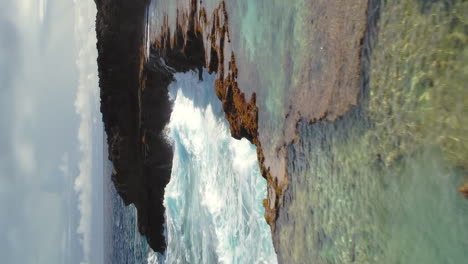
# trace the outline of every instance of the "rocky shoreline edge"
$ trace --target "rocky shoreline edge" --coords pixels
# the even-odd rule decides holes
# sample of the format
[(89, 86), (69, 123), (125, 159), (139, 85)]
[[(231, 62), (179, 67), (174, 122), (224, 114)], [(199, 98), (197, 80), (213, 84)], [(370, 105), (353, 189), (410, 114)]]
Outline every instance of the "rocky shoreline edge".
[[(149, 1), (143, 0), (129, 2), (112, 0), (95, 0), (98, 11), (96, 21), (99, 81), (101, 92), (101, 110), (108, 140), (109, 158), (114, 166), (112, 180), (117, 191), (127, 206), (133, 203), (137, 210), (138, 231), (146, 237), (151, 248), (158, 252), (164, 252), (166, 247), (164, 233), (165, 209), (163, 204), (165, 187), (170, 180), (173, 152), (162, 133), (169, 120), (172, 109), (172, 104), (168, 96), (168, 86), (174, 80), (173, 76), (175, 72), (200, 71), (205, 67), (211, 73), (217, 73), (215, 91), (222, 103), (226, 118), (229, 123), (232, 136), (237, 139), (245, 138), (257, 146), (258, 158), (263, 177), (270, 180), (269, 171), (262, 165), (264, 160), (262, 149), (258, 137), (258, 110), (254, 93), (248, 101), (237, 85), (237, 69), (234, 54), (225, 55), (223, 46), (229, 39), (227, 14), (224, 2), (213, 12), (211, 28), (208, 27), (206, 11), (202, 8), (198, 10), (198, 1), (190, 0), (191, 7), (186, 14), (178, 17), (178, 26), (172, 36), (168, 24), (162, 30), (163, 34), (154, 42), (150, 49), (150, 54), (145, 54), (144, 34), (145, 14)], [(267, 222), (273, 227), (276, 212), (268, 209), (266, 215)], [(209, 42), (211, 48), (206, 55), (204, 45), (205, 40)]]
[[(265, 218), (273, 234), (276, 229), (276, 222), (284, 194), (287, 189), (287, 172), (285, 168), (274, 176), (266, 164), (264, 152), (259, 138), (257, 97), (254, 93), (247, 99), (237, 83), (238, 73), (235, 55), (230, 46), (228, 14), (223, 0), (210, 16), (204, 7), (200, 5), (198, 0), (187, 0), (189, 4), (186, 9), (177, 11), (176, 28), (170, 28), (168, 14), (164, 17), (164, 21), (149, 49), (149, 55), (145, 42), (147, 10), (150, 0), (137, 0), (129, 2), (124, 0), (95, 0), (98, 11), (96, 21), (98, 64), (101, 93), (101, 110), (108, 140), (109, 158), (115, 167), (112, 176), (113, 183), (126, 205), (134, 204), (138, 213), (138, 228), (140, 233), (146, 237), (151, 248), (158, 252), (164, 252), (166, 248), (164, 233), (165, 214), (164, 201), (164, 190), (170, 179), (172, 167), (173, 151), (163, 135), (163, 131), (170, 118), (172, 110), (172, 104), (168, 96), (168, 87), (173, 80), (176, 72), (201, 71), (204, 67), (211, 73), (216, 73), (215, 91), (222, 104), (226, 119), (229, 123), (232, 137), (238, 139), (245, 138), (256, 146), (260, 170), (268, 185), (268, 197), (263, 202), (265, 209)], [(278, 175), (286, 178), (278, 181)]]

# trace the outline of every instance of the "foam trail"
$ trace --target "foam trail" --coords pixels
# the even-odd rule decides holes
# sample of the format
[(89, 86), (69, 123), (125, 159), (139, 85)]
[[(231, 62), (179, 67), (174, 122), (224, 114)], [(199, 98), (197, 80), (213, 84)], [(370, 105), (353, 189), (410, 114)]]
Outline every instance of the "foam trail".
[(262, 199), (266, 196), (266, 182), (260, 175), (254, 146), (244, 139), (239, 141), (232, 138), (219, 101), (214, 94), (214, 77), (204, 72), (204, 82), (199, 82), (197, 73), (178, 74), (169, 92), (174, 100), (174, 107), (167, 133), (175, 148), (172, 177), (165, 194), (166, 218), (166, 234), (168, 245), (166, 255), (160, 257), (150, 252), (147, 263), (276, 263), (276, 257), (272, 244), (270, 230), (263, 217)]

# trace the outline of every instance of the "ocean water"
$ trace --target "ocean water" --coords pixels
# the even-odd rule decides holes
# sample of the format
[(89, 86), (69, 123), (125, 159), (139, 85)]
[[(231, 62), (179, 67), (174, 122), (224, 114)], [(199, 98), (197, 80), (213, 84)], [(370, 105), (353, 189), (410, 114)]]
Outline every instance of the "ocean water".
[(137, 220), (137, 215), (136, 208), (132, 205), (126, 207), (110, 180), (110, 176), (112, 171), (112, 165), (109, 165), (105, 175), (109, 175), (109, 178), (105, 187), (107, 194), (106, 209), (109, 213), (105, 221), (106, 230), (105, 233), (106, 250), (105, 255), (105, 263), (111, 263), (116, 264), (120, 263), (133, 264), (143, 264), (147, 263), (147, 256), (151, 249), (149, 247), (146, 241), (146, 238), (141, 236), (138, 231)]
[(457, 190), (468, 178), (468, 1), (419, 1), (401, 0), (396, 1), (374, 1), (370, 19), (372, 24), (363, 54), (363, 76), (359, 104), (349, 113), (335, 122), (320, 121), (314, 124), (302, 123), (298, 126), (299, 141), (288, 148), (288, 172), (290, 183), (280, 215), (275, 239), (279, 247), (279, 263), (306, 263), (310, 259), (315, 263), (464, 263), (468, 257), (468, 202)]
[(266, 195), (266, 182), (261, 175), (258, 166), (255, 148), (246, 139), (239, 141), (232, 138), (219, 101), (214, 92), (214, 75), (203, 74), (204, 81), (200, 82), (197, 73), (176, 74), (176, 81), (170, 86), (170, 94), (174, 101), (173, 113), (167, 128), (167, 136), (175, 148), (171, 180), (166, 189), (165, 197), (166, 215), (166, 235), (168, 246), (164, 256), (151, 252), (148, 256), (148, 263), (276, 263), (276, 255), (273, 248), (270, 230), (263, 217), (264, 213), (262, 202)]
[[(362, 57), (360, 92), (357, 103), (347, 114), (335, 121), (320, 121), (312, 124), (305, 120), (297, 126), (297, 140), (286, 148), (286, 167), (289, 184), (273, 238), (278, 247), (278, 263), (465, 263), (468, 255), (468, 201), (461, 196), (458, 190), (468, 179), (468, 2), (461, 0), (371, 0), (368, 15), (369, 28)], [(243, 197), (242, 191), (225, 191), (226, 184), (220, 180), (232, 181), (240, 177), (212, 180), (188, 177), (197, 169), (208, 175), (218, 174), (221, 169), (213, 164), (225, 165), (226, 159), (216, 157), (210, 165), (205, 164), (207, 155), (235, 157), (235, 148), (230, 147), (228, 134), (211, 132), (228, 130), (222, 120), (222, 114), (213, 93), (199, 94), (207, 87), (186, 76), (178, 76), (179, 82), (191, 82), (198, 89), (173, 88), (172, 94), (176, 101), (174, 116), (167, 135), (176, 143), (177, 151), (174, 167), (182, 176), (177, 173), (168, 188), (166, 203), (168, 210), (168, 242), (173, 246), (166, 256), (149, 255), (154, 264), (156, 259), (182, 263), (227, 260), (251, 263), (248, 259), (234, 260), (229, 250), (241, 244), (237, 238), (243, 235), (214, 236), (223, 226), (227, 230), (253, 230), (250, 225), (231, 218), (234, 213), (245, 221), (244, 208), (237, 203), (232, 212), (217, 202), (221, 194), (235, 193)], [(256, 91), (259, 107), (259, 130), (266, 155), (277, 156), (276, 150), (283, 145), (284, 129), (293, 93), (301, 87), (306, 74), (302, 69), (313, 69), (316, 78), (324, 78), (332, 49), (323, 43), (323, 27), (332, 26), (316, 22), (327, 1), (240, 1), (226, 1), (230, 22), (231, 44), (239, 69), (239, 86), (248, 94)], [(258, 175), (240, 185), (259, 201), (265, 197), (265, 181)], [(152, 18), (157, 20), (169, 9), (169, 24), (175, 23), (175, 9), (186, 1), (162, 1), (153, 1), (159, 13)], [(262, 217), (260, 201), (247, 208), (259, 211), (257, 220)], [(208, 10), (215, 7), (219, 0), (205, 0)], [(184, 120), (185, 113), (190, 112), (198, 118)], [(264, 240), (270, 236), (268, 228), (260, 237)], [(211, 110), (219, 122), (211, 122)], [(207, 195), (199, 190), (210, 190)], [(211, 142), (222, 147), (216, 149)], [(231, 173), (238, 173), (231, 167)]]

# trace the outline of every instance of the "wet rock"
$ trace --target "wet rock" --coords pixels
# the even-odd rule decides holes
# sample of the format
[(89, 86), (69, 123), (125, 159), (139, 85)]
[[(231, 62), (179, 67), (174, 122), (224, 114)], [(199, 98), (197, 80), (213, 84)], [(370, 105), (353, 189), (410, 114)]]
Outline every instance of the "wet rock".
[(459, 188), (459, 191), (464, 198), (468, 199), (468, 183), (465, 183), (464, 185)]
[(171, 104), (167, 92), (167, 87), (173, 79), (172, 74), (165, 66), (159, 63), (160, 58), (152, 55), (148, 61), (145, 60), (144, 33), (145, 14), (148, 1), (144, 0), (126, 1), (122, 0), (95, 0), (98, 11), (96, 21), (99, 81), (101, 101), (101, 110), (108, 140), (109, 158), (113, 164), (112, 180), (118, 193), (122, 198), (126, 205), (134, 204), (137, 209), (139, 232), (146, 237), (151, 248), (156, 251), (163, 252), (166, 247), (164, 234), (165, 210), (162, 202), (164, 198), (164, 188), (170, 180), (173, 150), (161, 136), (162, 131), (169, 120), (171, 111)]

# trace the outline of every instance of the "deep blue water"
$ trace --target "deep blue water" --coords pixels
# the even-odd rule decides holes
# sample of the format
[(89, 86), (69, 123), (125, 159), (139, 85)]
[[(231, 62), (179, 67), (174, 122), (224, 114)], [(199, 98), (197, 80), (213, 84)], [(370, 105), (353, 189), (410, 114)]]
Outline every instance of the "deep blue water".
[[(109, 197), (110, 201), (106, 209), (109, 210), (110, 218), (106, 220), (108, 226), (105, 234), (106, 240), (110, 245), (110, 246), (105, 257), (107, 263), (120, 264), (118, 263), (139, 264), (143, 264), (147, 263), (147, 257), (150, 250), (145, 238), (139, 234), (136, 221), (136, 208), (132, 205), (126, 207), (110, 181), (108, 183), (107, 190), (110, 194)], [(108, 170), (109, 174), (112, 170)]]

